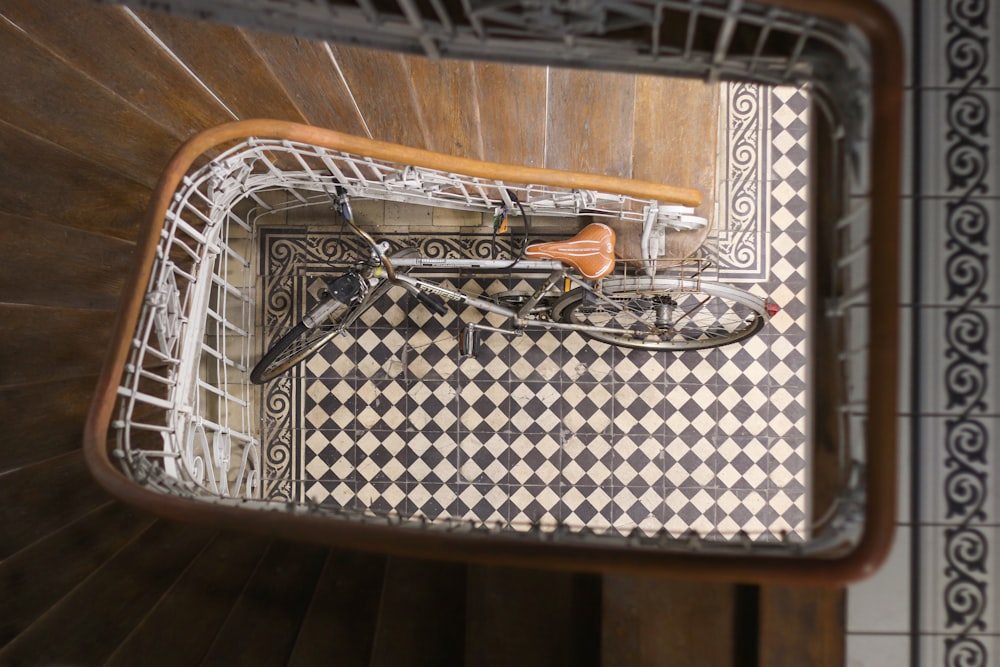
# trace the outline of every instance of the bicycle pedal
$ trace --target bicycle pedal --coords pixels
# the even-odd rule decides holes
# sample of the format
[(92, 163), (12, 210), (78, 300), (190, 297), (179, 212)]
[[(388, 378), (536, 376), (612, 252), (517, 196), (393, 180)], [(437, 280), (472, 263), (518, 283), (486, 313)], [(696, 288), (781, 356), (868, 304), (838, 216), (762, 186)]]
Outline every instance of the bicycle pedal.
[(459, 337), (459, 351), (458, 355), (459, 359), (477, 357), (480, 349), (480, 335), (478, 329), (470, 324), (463, 327)]

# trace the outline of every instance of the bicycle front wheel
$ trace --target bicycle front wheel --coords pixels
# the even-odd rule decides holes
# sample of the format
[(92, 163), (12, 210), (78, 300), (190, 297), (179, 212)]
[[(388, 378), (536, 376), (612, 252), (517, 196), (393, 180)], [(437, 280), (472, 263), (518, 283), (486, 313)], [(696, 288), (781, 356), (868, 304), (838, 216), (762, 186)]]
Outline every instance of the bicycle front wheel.
[(328, 283), (329, 292), (326, 297), (317, 305), (294, 327), (275, 342), (251, 371), (250, 378), (252, 383), (259, 384), (271, 380), (297, 364), (307, 360), (343, 329), (351, 320), (347, 313), (353, 309), (358, 312), (356, 306), (362, 298), (365, 283), (359, 274), (347, 273)]
[(678, 351), (711, 348), (738, 342), (757, 334), (769, 319), (773, 309), (771, 302), (738, 288), (716, 283), (660, 277), (612, 277), (603, 280), (601, 292), (596, 293), (580, 288), (567, 293), (553, 308), (553, 317), (566, 323), (598, 328), (604, 331), (581, 329), (582, 333), (599, 340), (620, 346), (665, 351)]
[(252, 383), (259, 384), (272, 380), (296, 365), (308, 359), (331, 340), (342, 328), (327, 321), (310, 329), (305, 323), (300, 321), (290, 330), (278, 339), (261, 359), (251, 372), (250, 379)]

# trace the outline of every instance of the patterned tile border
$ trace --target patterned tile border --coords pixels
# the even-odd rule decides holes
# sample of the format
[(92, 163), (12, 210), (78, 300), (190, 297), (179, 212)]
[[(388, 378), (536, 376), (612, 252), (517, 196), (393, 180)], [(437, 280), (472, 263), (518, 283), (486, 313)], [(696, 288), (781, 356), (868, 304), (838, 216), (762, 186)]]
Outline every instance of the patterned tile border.
[(948, 84), (956, 87), (946, 93), (947, 123), (944, 139), (946, 234), (943, 270), (948, 284), (944, 331), (928, 333), (943, 336), (945, 365), (943, 379), (948, 411), (943, 443), (945, 474), (942, 481), (948, 521), (956, 521), (944, 530), (943, 559), (945, 582), (943, 597), (947, 634), (942, 637), (944, 665), (992, 665), (986, 643), (975, 634), (987, 631), (990, 583), (998, 575), (992, 568), (996, 563), (985, 528), (990, 523), (987, 498), (996, 469), (990, 431), (982, 415), (994, 412), (995, 387), (989, 395), (988, 378), (996, 353), (996, 332), (991, 334), (983, 304), (990, 303), (987, 259), (991, 219), (981, 197), (998, 194), (988, 191), (990, 136), (997, 131), (995, 113), (981, 90), (990, 84), (985, 73), (989, 62), (989, 36), (996, 36), (996, 22), (991, 33), (988, 20), (989, 2), (947, 1), (943, 59), (947, 62)]

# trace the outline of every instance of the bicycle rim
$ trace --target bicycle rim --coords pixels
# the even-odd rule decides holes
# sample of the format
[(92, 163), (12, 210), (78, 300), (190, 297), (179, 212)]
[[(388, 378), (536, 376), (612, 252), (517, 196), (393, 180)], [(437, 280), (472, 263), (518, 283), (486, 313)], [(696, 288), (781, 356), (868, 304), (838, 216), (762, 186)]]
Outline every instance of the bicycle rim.
[(603, 280), (601, 293), (591, 297), (582, 287), (565, 295), (553, 309), (553, 316), (563, 322), (618, 330), (613, 332), (582, 331), (585, 335), (619, 346), (652, 350), (675, 351), (712, 348), (741, 341), (758, 333), (769, 318), (765, 300), (741, 289), (722, 284), (662, 277), (653, 278), (634, 277), (630, 278), (611, 278)]

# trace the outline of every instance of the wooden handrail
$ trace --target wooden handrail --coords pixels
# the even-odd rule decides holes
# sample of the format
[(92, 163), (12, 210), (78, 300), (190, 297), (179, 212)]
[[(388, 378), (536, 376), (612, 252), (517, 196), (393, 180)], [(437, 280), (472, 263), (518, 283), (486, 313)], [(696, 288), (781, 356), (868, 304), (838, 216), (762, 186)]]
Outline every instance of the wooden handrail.
[[(383, 552), (447, 560), (475, 560), (521, 566), (663, 574), (695, 579), (839, 585), (869, 575), (884, 559), (892, 543), (895, 509), (898, 255), (898, 232), (903, 68), (901, 42), (897, 26), (888, 11), (870, 0), (761, 0), (766, 3), (851, 24), (868, 38), (873, 69), (873, 117), (869, 171), (872, 176), (870, 278), (880, 288), (872, 294), (870, 328), (871, 352), (868, 393), (866, 507), (864, 533), (858, 545), (849, 554), (828, 559), (668, 553), (583, 542), (555, 547), (544, 543), (467, 534), (409, 531), (402, 540), (398, 530), (358, 523), (336, 522), (320, 516), (250, 511), (159, 494), (129, 481), (109, 458), (108, 435), (118, 387), (158, 244), (159, 228), (178, 182), (204, 152), (249, 135), (280, 137), (324, 146), (339, 140), (344, 150), (361, 150), (372, 156), (434, 166), (440, 155), (280, 121), (247, 121), (224, 125), (199, 134), (182, 145), (164, 171), (147, 210), (138, 243), (136, 265), (127, 284), (113, 330), (113, 337), (85, 427), (84, 452), (88, 466), (100, 484), (121, 500), (170, 519)], [(499, 165), (447, 156), (447, 169), (490, 178), (580, 188), (613, 190), (695, 206), (701, 199), (688, 189), (625, 181), (613, 188), (605, 177)]]

